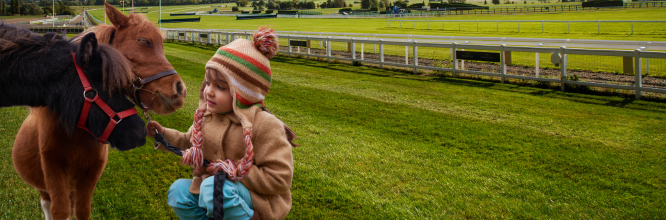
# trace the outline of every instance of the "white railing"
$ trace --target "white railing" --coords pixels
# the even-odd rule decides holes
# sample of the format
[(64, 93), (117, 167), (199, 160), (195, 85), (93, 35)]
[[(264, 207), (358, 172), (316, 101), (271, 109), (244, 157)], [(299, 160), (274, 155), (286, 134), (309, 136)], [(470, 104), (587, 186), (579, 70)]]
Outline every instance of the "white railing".
[[(294, 52), (294, 45), (282, 46), (279, 51), (287, 56), (300, 55), (308, 58), (313, 57), (324, 58), (329, 62), (337, 60), (375, 64), (382, 68), (386, 65), (412, 69), (415, 74), (419, 69), (448, 72), (452, 72), (455, 78), (460, 73), (500, 77), (502, 84), (508, 78), (537, 81), (559, 83), (563, 92), (567, 84), (618, 89), (634, 90), (636, 98), (640, 99), (643, 92), (666, 93), (666, 88), (650, 87), (642, 87), (643, 77), (643, 66), (642, 61), (646, 59), (666, 59), (666, 52), (645, 51), (643, 47), (632, 50), (612, 50), (568, 48), (564, 46), (558, 48), (548, 47), (533, 47), (498, 45), (470, 45), (472, 44), (422, 42), (417, 40), (368, 38), (354, 38), (334, 36), (311, 36), (278, 34), (279, 39), (288, 41), (297, 40), (303, 40), (308, 42), (308, 47), (304, 48), (304, 52), (298, 51)], [(634, 85), (627, 85), (571, 80), (567, 77), (568, 55), (581, 55), (620, 57), (631, 62), (631, 70), (634, 74)], [(165, 38), (169, 40), (211, 44), (220, 46), (225, 45), (238, 38), (251, 38), (252, 34), (244, 32), (233, 32), (198, 30), (162, 29), (165, 33)], [(499, 72), (476, 71), (463, 69), (464, 61), (456, 57), (456, 51), (465, 51), (474, 50), (499, 52), (500, 56), (499, 66), (501, 68)], [(534, 53), (536, 57), (535, 64), (536, 76), (531, 76), (512, 74), (507, 74), (507, 59), (511, 52), (521, 52)], [(451, 52), (452, 68), (419, 65), (419, 48), (433, 48)], [(559, 58), (552, 62), (559, 66), (559, 78), (547, 78), (539, 77), (539, 53), (544, 54), (551, 54)], [(391, 62), (385, 60), (385, 46), (405, 46), (405, 63)], [(379, 45), (379, 60), (364, 59), (364, 50), (360, 49), (360, 58), (356, 56), (358, 52), (356, 44), (361, 44), (362, 49), (364, 44)], [(351, 53), (351, 57), (333, 56), (331, 46), (332, 42), (345, 43), (345, 50)], [(319, 41), (326, 51), (325, 55), (311, 53), (310, 41)], [(665, 62), (657, 62), (662, 65)]]
[[(564, 46), (568, 48), (582, 48), (613, 49), (634, 49), (643, 47), (650, 50), (666, 50), (666, 42), (662, 41), (630, 41), (608, 40), (565, 39), (533, 38), (492, 37), (445, 36), (429, 35), (382, 34), (362, 33), (315, 32), (297, 31), (276, 31), (276, 33), (284, 35), (320, 36), (343, 37), (370, 38), (416, 40), (421, 42), (436, 43), (442, 43), (465, 42), (469, 44), (499, 45), (504, 44), (508, 46), (531, 46), (554, 47)], [(236, 29), (172, 29), (167, 30), (177, 30), (181, 32), (225, 32), (244, 33), (248, 34), (254, 32), (254, 30)]]

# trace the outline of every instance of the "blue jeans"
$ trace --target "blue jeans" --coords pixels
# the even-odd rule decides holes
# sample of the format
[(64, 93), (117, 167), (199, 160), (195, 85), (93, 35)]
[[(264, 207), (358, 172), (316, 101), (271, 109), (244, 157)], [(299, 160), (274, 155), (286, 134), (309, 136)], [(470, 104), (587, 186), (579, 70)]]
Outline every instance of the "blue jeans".
[[(193, 194), (188, 191), (192, 183), (192, 179), (180, 179), (174, 182), (167, 193), (168, 197), (167, 203), (172, 207), (176, 215), (181, 219), (206, 220), (210, 217), (214, 217), (213, 193), (214, 191), (214, 175), (202, 181), (199, 195)], [(241, 219), (246, 220), (251, 218), (254, 213), (249, 190), (239, 182), (234, 182), (227, 179), (223, 187), (223, 199), (224, 219)]]

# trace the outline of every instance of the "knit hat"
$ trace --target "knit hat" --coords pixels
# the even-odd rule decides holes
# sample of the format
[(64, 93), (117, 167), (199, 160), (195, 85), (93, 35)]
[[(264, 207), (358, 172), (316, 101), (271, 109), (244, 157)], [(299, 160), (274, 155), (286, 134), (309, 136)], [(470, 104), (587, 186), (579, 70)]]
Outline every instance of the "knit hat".
[[(247, 147), (244, 157), (237, 161), (228, 160), (222, 161), (212, 161), (207, 170), (210, 173), (214, 173), (221, 169), (226, 172), (230, 180), (236, 181), (244, 178), (252, 165), (253, 151), (253, 146), (251, 142), (252, 130), (255, 114), (264, 104), (264, 98), (268, 94), (272, 81), (272, 76), (269, 59), (276, 55), (278, 50), (278, 41), (277, 36), (271, 28), (261, 27), (253, 34), (253, 41), (242, 39), (235, 40), (229, 44), (219, 48), (206, 65), (206, 69), (213, 69), (223, 75), (228, 82), (233, 100), (232, 107), (234, 113), (239, 119), (243, 128), (244, 140)], [(203, 136), (201, 126), (201, 121), (204, 111), (198, 110), (195, 118), (193, 134), (191, 140), (193, 147), (184, 154), (182, 162), (187, 165), (192, 165), (198, 172), (203, 162), (203, 156), (199, 148), (203, 142)]]

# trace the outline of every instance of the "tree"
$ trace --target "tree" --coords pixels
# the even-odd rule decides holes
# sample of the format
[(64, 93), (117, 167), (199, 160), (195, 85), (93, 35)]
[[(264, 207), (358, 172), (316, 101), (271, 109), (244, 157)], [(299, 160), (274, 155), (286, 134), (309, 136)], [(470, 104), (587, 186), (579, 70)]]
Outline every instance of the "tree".
[(27, 13), (33, 15), (37, 15), (42, 14), (43, 10), (37, 5), (33, 3), (27, 3), (29, 4), (24, 4), (23, 7), (25, 11), (24, 13)]
[(42, 9), (44, 14), (49, 15), (53, 14), (52, 13), (52, 8), (50, 7), (43, 7)]
[(361, 0), (361, 8), (364, 9), (369, 9), (370, 7), (370, 0)]
[(484, 5), (487, 5), (487, 0), (484, 0)]
[(386, 6), (385, 6), (383, 1), (380, 1), (379, 4), (379, 8), (383, 10)]
[(398, 0), (394, 2), (393, 5), (398, 6), (399, 6), (404, 9), (408, 8), (407, 7), (407, 3), (401, 0)]
[(0, 15), (4, 15), (6, 14), (5, 1), (3, 0), (0, 4)]
[(370, 8), (377, 8), (379, 4), (378, 4), (377, 0), (370, 0)]
[(384, 7), (389, 7), (390, 5), (390, 1), (388, 0), (379, 0), (384, 3)]
[(233, 6), (232, 9), (232, 11), (238, 11), (239, 10), (238, 6)]
[(236, 2), (237, 6), (242, 7), (243, 7), (247, 6), (248, 2), (247, 0), (237, 0)]
[(312, 1), (306, 3), (306, 8), (309, 9), (314, 9), (316, 8), (316, 4)]
[(496, 5), (500, 4), (500, 0), (492, 0), (492, 3)]
[(265, 6), (266, 4), (264, 0), (260, 0), (258, 4), (256, 5), (261, 6)]
[(347, 6), (351, 8), (352, 6), (353, 8), (353, 4), (351, 3)]
[(333, 0), (333, 4), (335, 8), (340, 8), (345, 7), (345, 0)]
[(276, 9), (276, 8), (275, 4), (276, 5), (273, 1), (269, 1), (266, 5), (266, 8), (269, 9)]

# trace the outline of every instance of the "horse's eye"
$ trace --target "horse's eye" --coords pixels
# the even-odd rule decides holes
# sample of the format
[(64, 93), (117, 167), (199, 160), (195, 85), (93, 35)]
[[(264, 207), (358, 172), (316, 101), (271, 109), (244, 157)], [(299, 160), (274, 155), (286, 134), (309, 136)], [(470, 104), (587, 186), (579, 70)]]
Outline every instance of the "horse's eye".
[(137, 42), (141, 43), (147, 46), (150, 46), (151, 44), (147, 39), (141, 38), (142, 39), (137, 39)]

